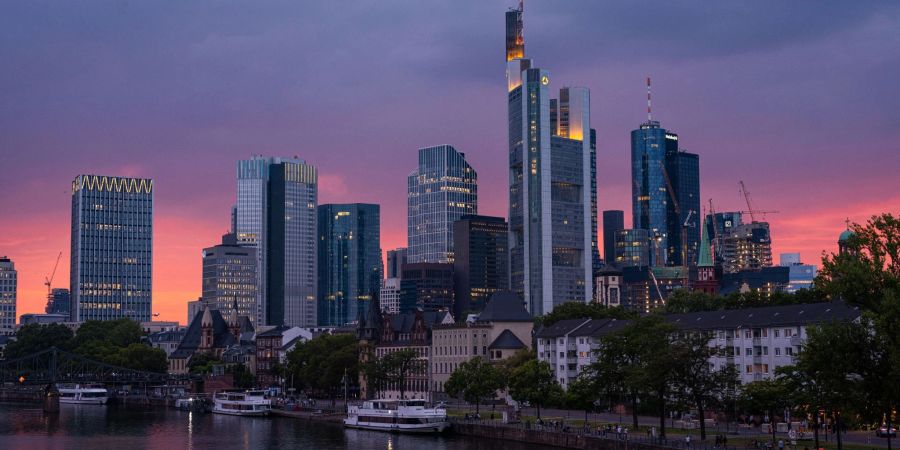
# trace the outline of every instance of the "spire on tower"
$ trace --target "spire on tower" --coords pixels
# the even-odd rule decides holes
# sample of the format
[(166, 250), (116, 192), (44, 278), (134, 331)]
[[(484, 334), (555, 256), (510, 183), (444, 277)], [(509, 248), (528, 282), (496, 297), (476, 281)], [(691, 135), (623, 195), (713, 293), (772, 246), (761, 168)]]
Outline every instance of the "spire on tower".
[(652, 120), (651, 95), (651, 79), (649, 76), (646, 78), (647, 94), (647, 108), (648, 122)]

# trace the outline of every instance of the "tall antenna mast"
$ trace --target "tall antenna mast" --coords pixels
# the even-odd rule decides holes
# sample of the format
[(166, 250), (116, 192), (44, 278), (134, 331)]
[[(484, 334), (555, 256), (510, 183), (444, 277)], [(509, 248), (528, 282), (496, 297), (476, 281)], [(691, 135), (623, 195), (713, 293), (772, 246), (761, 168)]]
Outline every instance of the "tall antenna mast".
[(648, 76), (646, 80), (647, 92), (647, 113), (648, 121), (649, 123), (652, 119), (651, 96), (651, 78)]

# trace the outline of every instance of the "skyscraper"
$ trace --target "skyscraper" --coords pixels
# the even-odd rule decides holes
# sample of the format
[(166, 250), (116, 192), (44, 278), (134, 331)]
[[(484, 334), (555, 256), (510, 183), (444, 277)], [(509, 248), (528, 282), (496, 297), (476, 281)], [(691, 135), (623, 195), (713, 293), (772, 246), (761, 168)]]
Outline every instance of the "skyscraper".
[(0, 258), (0, 335), (9, 334), (13, 334), (15, 330), (16, 319), (17, 295), (17, 272), (15, 269), (14, 262), (9, 258), (4, 256)]
[(426, 311), (452, 311), (454, 306), (454, 293), (453, 264), (447, 263), (411, 263), (404, 265), (400, 284), (399, 313), (409, 313), (419, 309)]
[(53, 288), (48, 297), (48, 301), (44, 311), (48, 314), (62, 314), (69, 315), (71, 311), (71, 297), (69, 289), (63, 288)]
[(253, 245), (257, 250), (257, 325), (315, 326), (317, 319), (316, 311), (317, 275), (316, 209), (317, 201), (317, 169), (299, 159), (254, 156), (250, 159), (237, 162), (237, 201), (235, 215), (237, 242), (241, 245)]
[(603, 233), (604, 249), (603, 258), (607, 264), (615, 264), (615, 237), (617, 231), (625, 229), (624, 224), (624, 212), (620, 210), (608, 210), (603, 212)]
[(614, 264), (618, 267), (622, 268), (629, 267), (640, 267), (649, 266), (650, 260), (650, 236), (648, 231), (643, 229), (622, 229), (615, 232), (613, 237), (614, 241)]
[(202, 250), (202, 299), (206, 304), (230, 318), (236, 303), (238, 316), (247, 316), (255, 324), (257, 319), (257, 289), (258, 285), (257, 274), (257, 249), (249, 246), (239, 246), (235, 234), (228, 233), (222, 236), (222, 243)]
[(380, 290), (383, 273), (380, 243), (380, 207), (376, 204), (327, 204), (318, 206), (318, 284), (318, 326), (340, 326), (357, 319), (360, 309), (364, 315), (372, 297)]
[(748, 270), (755, 270), (772, 266), (771, 239), (769, 226), (768, 222), (753, 222), (748, 224), (743, 224), (733, 228), (729, 235), (724, 238), (723, 245), (723, 271), (726, 275)]
[(733, 229), (742, 224), (742, 212), (718, 212), (716, 213), (707, 214), (704, 224), (708, 238), (712, 247), (713, 262), (716, 266), (721, 267), (724, 261), (724, 241), (726, 237), (730, 235)]
[(453, 272), (455, 293), (454, 304), (454, 316), (460, 319), (465, 318), (465, 314), (480, 312), (484, 307), (487, 301), (495, 292), (508, 290), (508, 225), (504, 218), (487, 216), (467, 215), (454, 223), (454, 243), (455, 255)]
[(465, 214), (477, 214), (477, 174), (466, 161), (463, 153), (457, 152), (450, 144), (424, 148), (418, 151), (418, 166), (408, 177), (408, 240), (407, 259), (409, 263), (453, 263), (453, 223)]
[(507, 69), (510, 188), (510, 275), (511, 289), (524, 298), (530, 312), (535, 315), (547, 314), (558, 304), (570, 301), (587, 302), (592, 298), (593, 270), (597, 260), (596, 200), (595, 133), (590, 127), (590, 96), (587, 87), (562, 87), (558, 99), (551, 99), (549, 71), (532, 67), (532, 61), (524, 57), (523, 12), (521, 3), (518, 8), (506, 12), (507, 34), (506, 53)]
[(400, 278), (402, 271), (402, 265), (408, 263), (407, 254), (407, 248), (397, 248), (397, 249), (386, 251), (387, 257), (386, 278)]
[(72, 183), (71, 257), (70, 275), (71, 318), (76, 321), (99, 320), (112, 320), (125, 317), (140, 322), (151, 320), (152, 304), (152, 287), (153, 207), (152, 180), (135, 178), (89, 175), (79, 175)]

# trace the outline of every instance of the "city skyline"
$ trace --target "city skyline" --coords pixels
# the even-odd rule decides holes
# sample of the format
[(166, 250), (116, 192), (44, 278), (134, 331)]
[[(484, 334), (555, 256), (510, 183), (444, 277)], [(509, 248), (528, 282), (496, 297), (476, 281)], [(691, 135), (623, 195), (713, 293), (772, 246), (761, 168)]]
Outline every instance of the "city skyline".
[[(303, 44), (304, 31), (293, 29), (300, 12), (283, 12), (284, 19), (258, 11), (208, 11), (197, 32), (187, 30), (193, 22), (169, 24), (149, 5), (131, 5), (90, 32), (65, 18), (67, 5), (60, 6), (60, 27), (15, 50), (39, 26), (16, 13), (0, 19), (0, 52), (11, 56), (10, 73), (0, 74), (0, 88), (13, 101), (0, 107), (4, 192), (0, 204), (5, 220), (0, 252), (14, 260), (19, 273), (18, 314), (42, 311), (47, 299), (43, 280), (60, 250), (64, 252), (57, 280), (68, 278), (69, 181), (80, 172), (154, 179), (153, 311), (164, 320), (182, 320), (187, 301), (200, 295), (200, 251), (228, 230), (235, 189), (234, 164), (255, 154), (296, 155), (319, 169), (320, 204), (369, 202), (382, 205), (382, 250), (405, 246), (405, 178), (419, 148), (442, 141), (461, 149), (480, 176), (479, 213), (507, 217), (504, 77), (496, 62), (502, 52), (502, 23), (493, 4), (461, 7), (385, 5), (372, 23), (335, 38), (336, 54), (304, 71), (303, 64), (327, 55)], [(628, 132), (643, 118), (643, 79), (648, 74), (654, 78), (654, 117), (678, 132), (701, 157), (702, 205), (712, 196), (718, 211), (745, 210), (736, 182), (746, 181), (757, 207), (782, 211), (770, 217), (774, 254), (799, 251), (804, 262), (818, 264), (820, 250), (833, 251), (846, 216), (857, 222), (900, 205), (900, 194), (890, 192), (900, 159), (889, 147), (898, 136), (897, 94), (884, 86), (900, 72), (900, 64), (888, 49), (900, 42), (896, 5), (821, 5), (819, 13), (775, 20), (755, 10), (740, 12), (748, 25), (714, 26), (699, 19), (731, 22), (726, 5), (662, 6), (674, 22), (671, 40), (648, 24), (645, 36), (625, 27), (640, 23), (622, 6), (530, 2), (525, 16), (530, 57), (552, 70), (555, 86), (584, 84), (593, 92), (592, 126), (597, 129), (598, 209), (631, 212)], [(143, 38), (158, 36), (164, 23), (177, 29), (160, 43), (142, 40), (139, 29), (126, 41), (112, 42), (134, 20), (146, 19), (149, 31)], [(94, 52), (71, 69), (61, 41)], [(584, 16), (594, 17), (621, 35), (588, 33)], [(404, 111), (408, 121), (402, 134), (393, 132), (396, 114), (374, 114), (389, 108)], [(598, 43), (586, 59), (572, 57), (578, 38)], [(380, 66), (355, 60), (360, 39), (370, 46), (363, 58), (389, 59)], [(346, 89), (336, 107), (321, 109), (337, 85)], [(374, 11), (356, 6), (342, 20), (357, 20)], [(772, 3), (769, 15), (789, 15), (795, 7)], [(37, 6), (15, 5), (34, 21)], [(346, 73), (351, 66), (368, 66), (367, 76)], [(326, 36), (333, 35), (326, 22), (311, 28)], [(447, 21), (428, 20), (425, 31), (415, 19), (444, 16)], [(391, 39), (365, 39), (391, 28)], [(359, 126), (346, 134), (339, 126), (350, 121)], [(156, 67), (160, 58), (183, 70)], [(302, 52), (270, 48), (300, 44)], [(705, 43), (715, 31), (724, 35), (714, 43)], [(390, 50), (403, 40), (407, 51)], [(423, 33), (421, 40), (401, 38)], [(80, 14), (103, 14), (89, 8)]]

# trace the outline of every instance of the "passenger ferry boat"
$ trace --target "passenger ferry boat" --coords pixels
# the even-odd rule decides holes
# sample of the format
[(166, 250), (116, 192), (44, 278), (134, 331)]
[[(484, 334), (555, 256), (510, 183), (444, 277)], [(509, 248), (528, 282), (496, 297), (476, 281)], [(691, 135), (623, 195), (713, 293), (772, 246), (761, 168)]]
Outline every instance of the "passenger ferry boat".
[(76, 384), (77, 385), (58, 385), (60, 403), (79, 404), (106, 405), (108, 398), (108, 392), (105, 388), (97, 386), (84, 386)]
[(245, 392), (221, 392), (216, 394), (213, 399), (213, 407), (212, 412), (220, 414), (225, 414), (243, 416), (263, 416), (268, 415), (271, 409), (271, 400), (264, 398), (265, 391), (247, 391)]
[(441, 433), (450, 427), (445, 408), (426, 408), (426, 400), (373, 400), (366, 401), (361, 405), (351, 405), (348, 409), (348, 416), (344, 421), (345, 427), (403, 433)]

